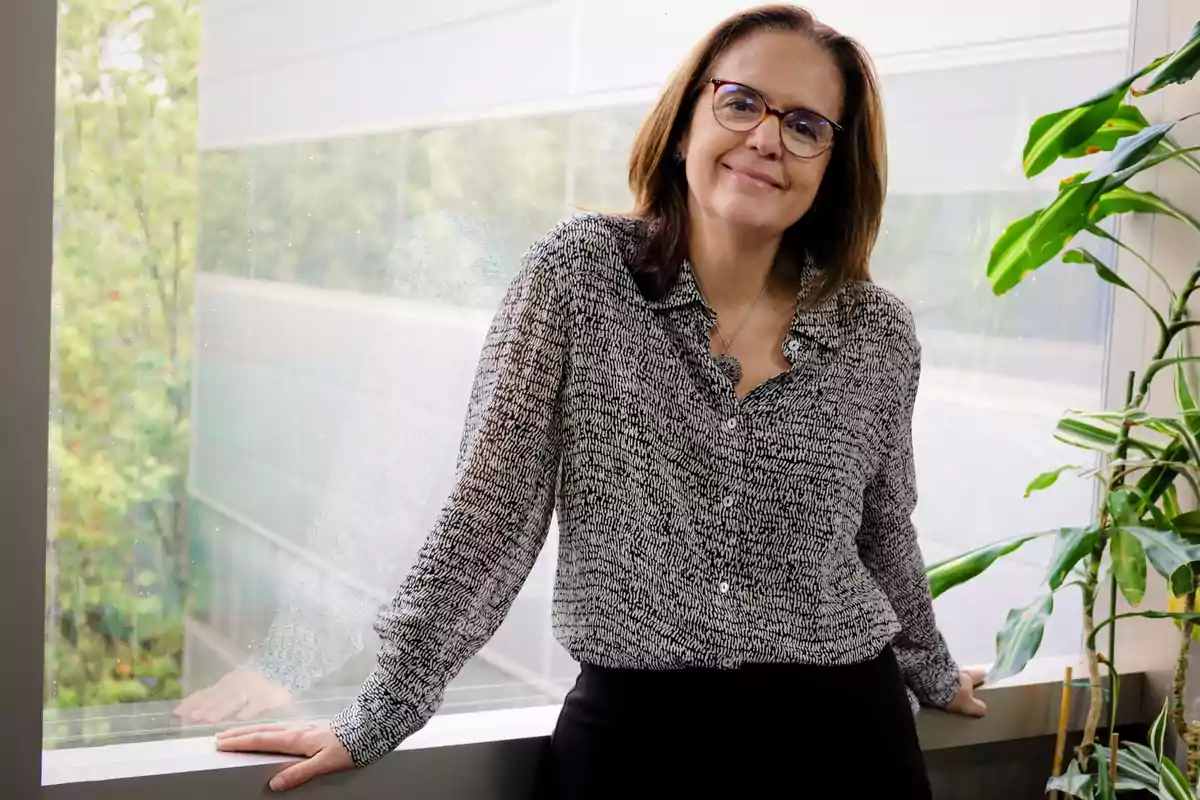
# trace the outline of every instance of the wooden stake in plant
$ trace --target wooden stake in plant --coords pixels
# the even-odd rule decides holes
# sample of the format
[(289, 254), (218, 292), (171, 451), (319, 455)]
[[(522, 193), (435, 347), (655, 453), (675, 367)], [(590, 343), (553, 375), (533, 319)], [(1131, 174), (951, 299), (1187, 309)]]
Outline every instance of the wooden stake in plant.
[[(1070, 704), (1071, 684), (1073, 676), (1073, 670), (1071, 666), (1066, 666), (1061, 691), (1059, 716), (1058, 721), (1052, 775), (1057, 776), (1061, 775), (1066, 746)], [(1050, 794), (1050, 800), (1058, 800), (1058, 790), (1052, 790)]]

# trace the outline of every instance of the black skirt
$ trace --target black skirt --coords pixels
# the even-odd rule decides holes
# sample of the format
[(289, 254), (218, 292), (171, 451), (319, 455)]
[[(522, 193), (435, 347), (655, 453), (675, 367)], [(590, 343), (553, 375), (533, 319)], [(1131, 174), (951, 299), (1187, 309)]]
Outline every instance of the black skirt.
[(653, 797), (676, 798), (724, 797), (855, 798), (879, 797), (930, 800), (930, 790), (914, 721), (893, 652), (888, 648), (872, 661), (848, 666), (752, 665), (733, 670), (690, 669), (673, 671), (617, 670), (585, 665), (565, 700), (540, 773), (536, 800), (581, 800)]

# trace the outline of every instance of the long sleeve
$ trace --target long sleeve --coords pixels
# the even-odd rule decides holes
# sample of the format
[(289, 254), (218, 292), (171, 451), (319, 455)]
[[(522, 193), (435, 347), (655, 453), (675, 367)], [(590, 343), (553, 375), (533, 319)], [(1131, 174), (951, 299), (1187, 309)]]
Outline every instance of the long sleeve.
[(959, 684), (959, 671), (936, 624), (930, 593), (912, 516), (917, 501), (912, 435), (912, 419), (920, 372), (920, 347), (910, 327), (904, 356), (910, 363), (904, 371), (904, 385), (891, 421), (890, 438), (877, 473), (865, 491), (862, 526), (858, 538), (858, 551), (861, 559), (887, 597), (903, 628), (892, 644), (908, 688), (921, 704), (942, 708), (953, 699)]
[(552, 514), (561, 450), (560, 393), (566, 368), (570, 318), (559, 241), (553, 233), (532, 247), (502, 302), (486, 338), (474, 382), (452, 490), (414, 564), (391, 603), (381, 613), (375, 627), (382, 641), (377, 667), (365, 681), (354, 703), (331, 721), (334, 732), (360, 767), (386, 754), (431, 718), (442, 702), (446, 685), (490, 638), (503, 620), (543, 546)]

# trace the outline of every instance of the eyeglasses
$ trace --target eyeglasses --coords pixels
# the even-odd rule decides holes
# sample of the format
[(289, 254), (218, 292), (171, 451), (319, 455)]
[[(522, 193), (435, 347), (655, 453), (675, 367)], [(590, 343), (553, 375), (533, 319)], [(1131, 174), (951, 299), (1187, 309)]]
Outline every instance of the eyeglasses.
[(797, 157), (807, 159), (819, 156), (832, 146), (836, 133), (843, 131), (840, 126), (817, 112), (802, 108), (785, 111), (770, 108), (758, 91), (742, 84), (718, 79), (710, 79), (714, 89), (712, 106), (715, 119), (723, 128), (738, 132), (748, 132), (756, 128), (769, 116), (779, 117), (782, 142), (786, 150)]

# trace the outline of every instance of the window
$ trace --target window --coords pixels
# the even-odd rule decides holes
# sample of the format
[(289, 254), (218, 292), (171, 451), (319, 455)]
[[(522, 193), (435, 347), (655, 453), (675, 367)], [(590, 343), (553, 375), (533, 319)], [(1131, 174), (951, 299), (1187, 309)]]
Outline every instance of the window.
[[(373, 663), (371, 623), (416, 552), (448, 488), (474, 362), (489, 318), (525, 247), (574, 210), (625, 210), (625, 163), (633, 133), (667, 71), (701, 31), (742, 3), (476, 0), (441, 4), (256, 0), (150, 0), (103, 4), (60, 2), (50, 513), (46, 605), (45, 747), (73, 747), (206, 733), (210, 728), (172, 715), (178, 702), (246, 664), (263, 664), (295, 690), (263, 714), (332, 714), (348, 700)], [(1028, 122), (1124, 74), (1128, 0), (1042, 4), (1018, 0), (988, 11), (927, 1), (903, 8), (859, 1), (815, 3), (817, 14), (863, 40), (881, 66), (890, 133), (891, 190), (873, 272), (913, 306), (926, 351), (916, 425), (922, 544), (930, 561), (1007, 533), (1069, 524), (1091, 514), (1091, 488), (1082, 481), (1025, 501), (1021, 493), (1032, 474), (1072, 459), (1048, 435), (1061, 409), (1098, 403), (1105, 363), (1109, 295), (1084, 271), (1047, 270), (1001, 301), (991, 298), (983, 273), (989, 247), (1004, 225), (1049, 197), (1057, 174), (1030, 185), (1017, 170)], [(554, 535), (501, 630), (450, 686), (444, 713), (554, 703), (574, 677), (574, 665), (552, 638), (549, 624)], [(987, 662), (1003, 614), (1033, 596), (1045, 555), (1032, 544), (937, 606), (942, 627), (960, 661)], [(1047, 631), (1043, 654), (1074, 652), (1080, 631), (1065, 602)]]

